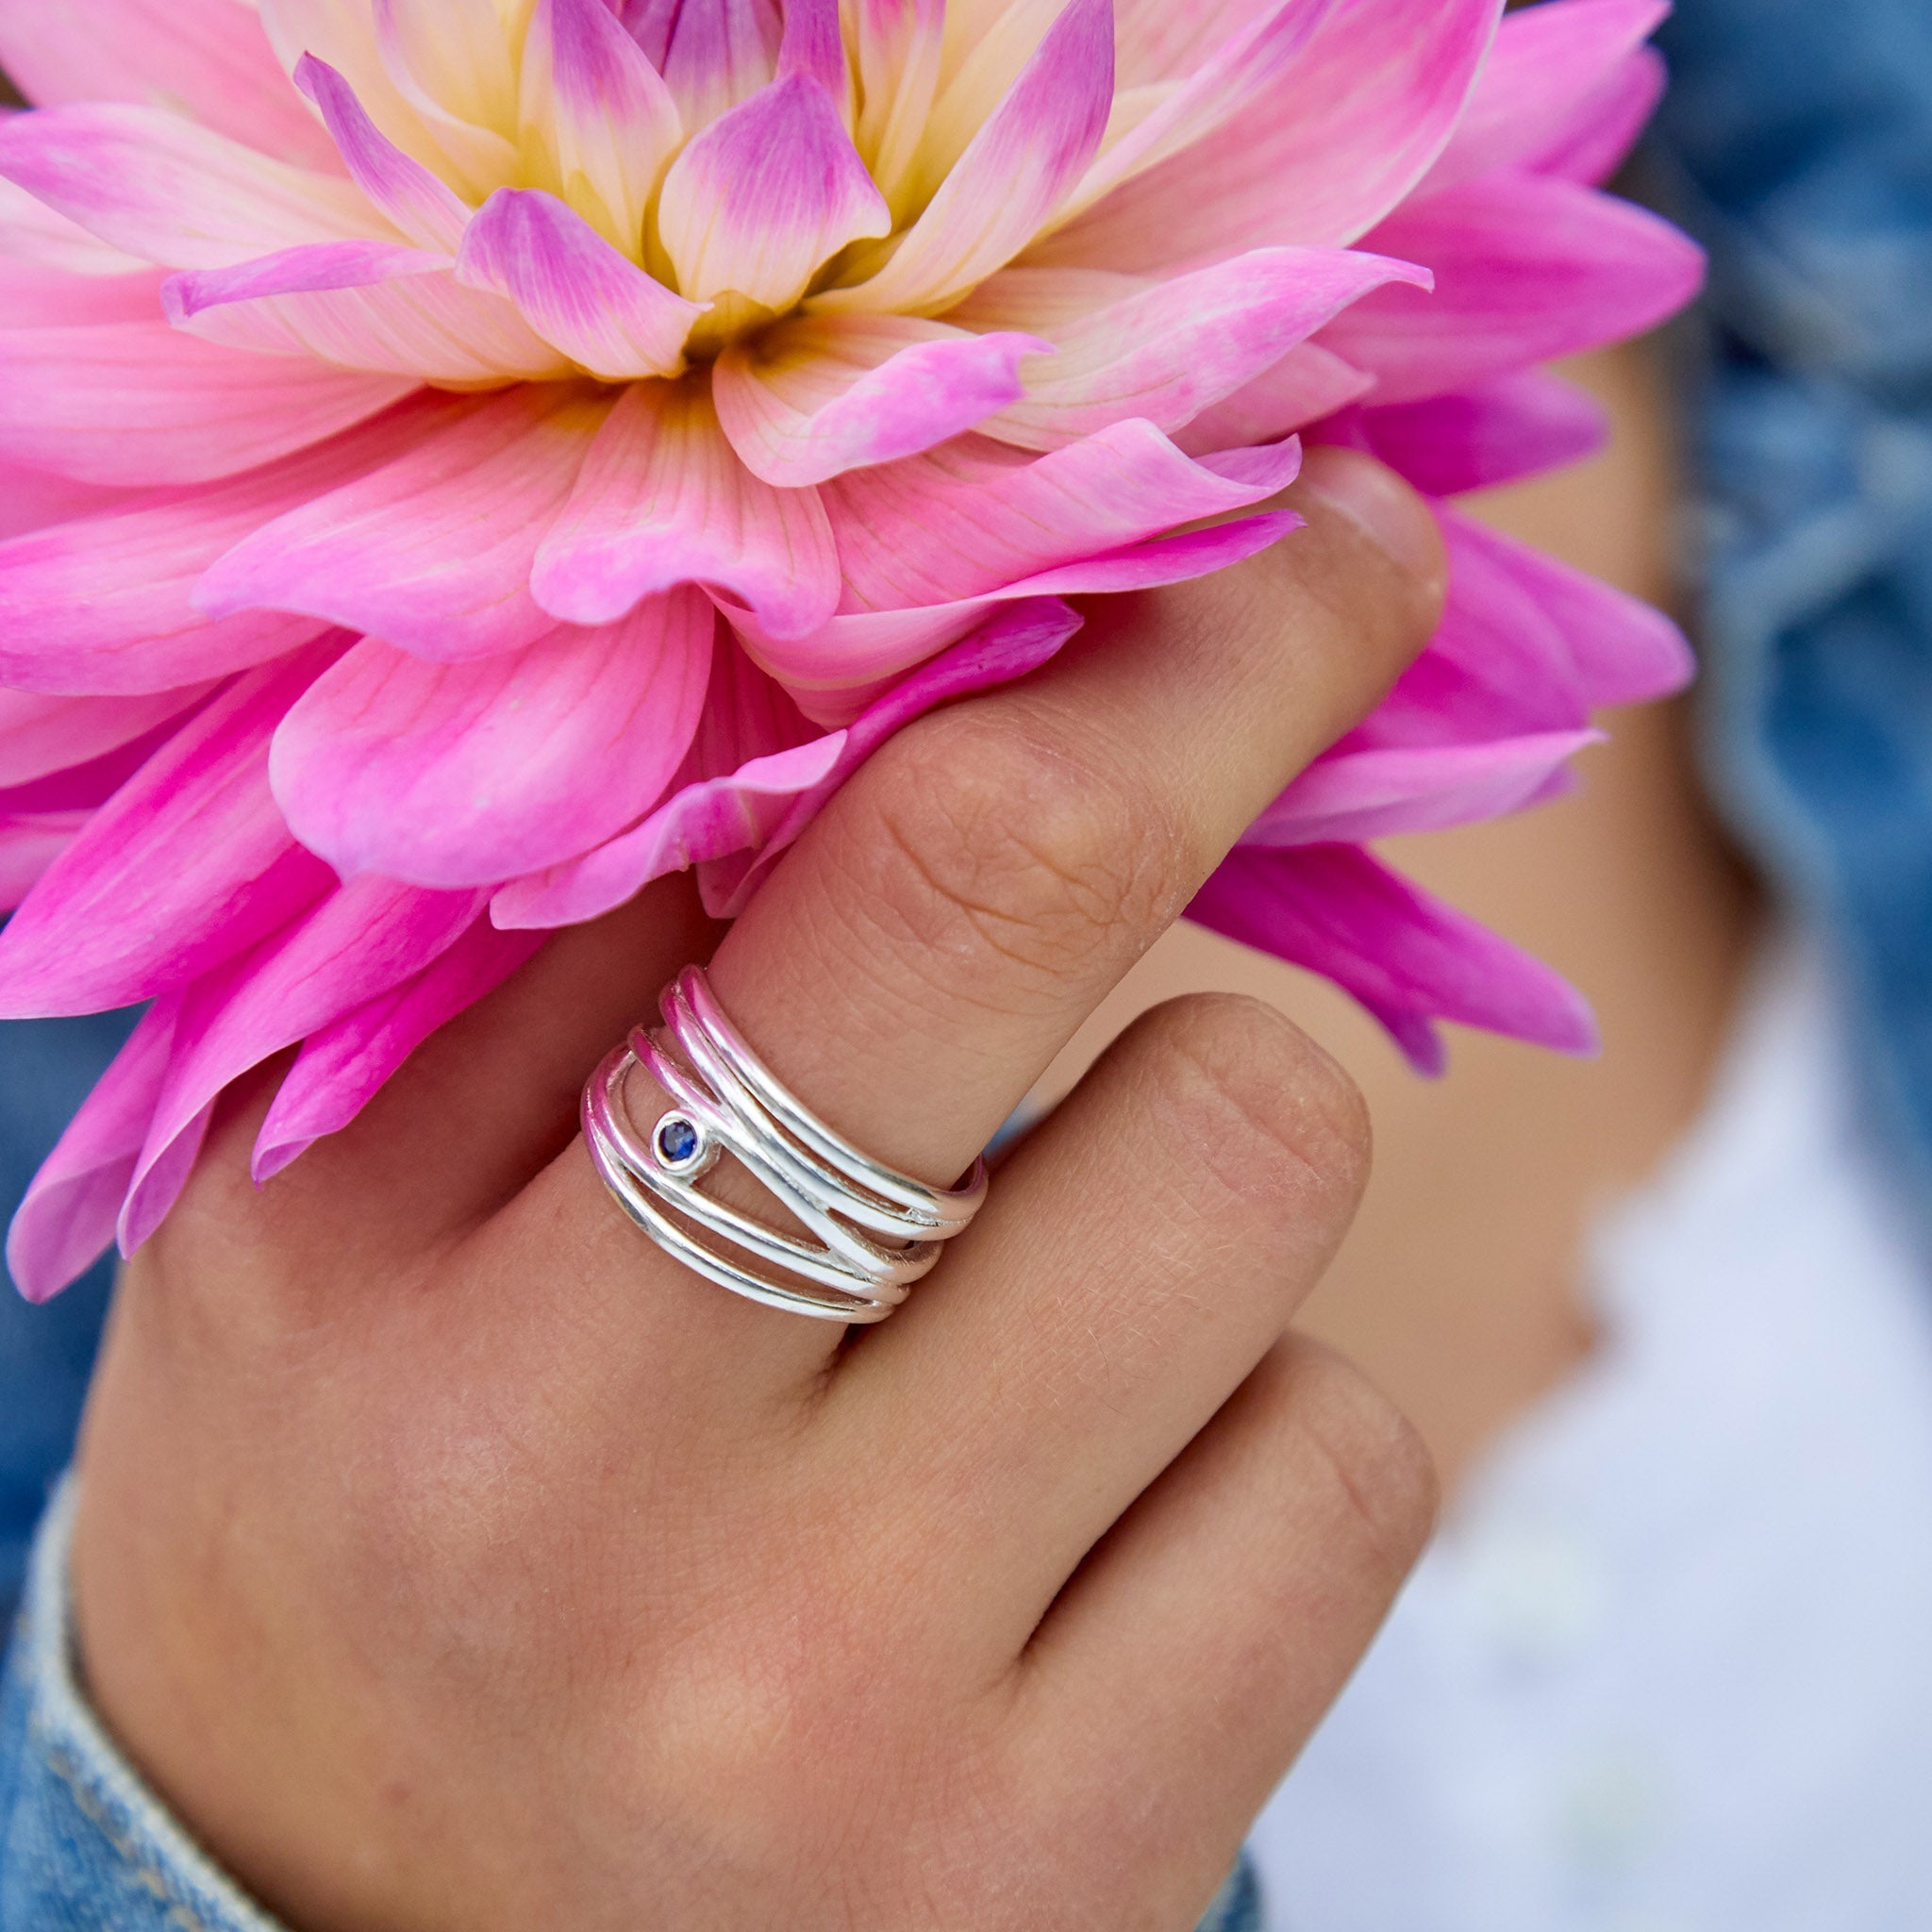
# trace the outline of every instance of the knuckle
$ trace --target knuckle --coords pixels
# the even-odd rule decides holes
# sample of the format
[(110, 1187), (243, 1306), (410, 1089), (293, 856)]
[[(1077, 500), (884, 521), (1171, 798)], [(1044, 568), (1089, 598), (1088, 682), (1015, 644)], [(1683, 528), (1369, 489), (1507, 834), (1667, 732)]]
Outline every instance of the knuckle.
[(1299, 1028), (1263, 1002), (1234, 995), (1209, 995), (1178, 1002), (1159, 1012), (1176, 1074), (1175, 1107), (1198, 1124), (1188, 1142), (1211, 1150), (1231, 1188), (1305, 1219), (1311, 1215), (1339, 1231), (1352, 1217), (1367, 1183), (1372, 1158), (1372, 1134), (1366, 1104), (1349, 1074)]
[(928, 958), (936, 955), (961, 964), (995, 959), (1006, 986), (1017, 976), (1052, 988), (1099, 957), (1133, 957), (1178, 915), (1187, 896), (1180, 839), (1144, 787), (1006, 715), (996, 724), (962, 711), (942, 715), (898, 738), (879, 754), (867, 790), (873, 875), (865, 881), (871, 915)]
[(1434, 1461), (1420, 1433), (1396, 1406), (1344, 1357), (1313, 1343), (1301, 1342), (1291, 1351), (1289, 1398), (1297, 1429), (1332, 1482), (1332, 1513), (1378, 1582), (1390, 1588), (1406, 1576), (1431, 1535), (1440, 1505), (1440, 1486)]

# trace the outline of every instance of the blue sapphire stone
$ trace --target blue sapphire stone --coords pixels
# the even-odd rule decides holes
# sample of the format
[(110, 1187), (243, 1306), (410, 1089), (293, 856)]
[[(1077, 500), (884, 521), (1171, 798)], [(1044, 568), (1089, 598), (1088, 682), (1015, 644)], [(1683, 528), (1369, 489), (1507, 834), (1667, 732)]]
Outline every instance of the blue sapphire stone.
[(671, 1166), (680, 1166), (691, 1160), (698, 1152), (700, 1141), (698, 1131), (691, 1122), (680, 1116), (673, 1116), (663, 1122), (658, 1130), (657, 1142), (659, 1153)]

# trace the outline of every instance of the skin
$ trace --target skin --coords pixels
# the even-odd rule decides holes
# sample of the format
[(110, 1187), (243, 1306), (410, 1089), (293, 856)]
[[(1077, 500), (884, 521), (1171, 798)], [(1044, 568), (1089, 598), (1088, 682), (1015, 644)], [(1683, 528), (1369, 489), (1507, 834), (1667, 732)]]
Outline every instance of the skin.
[(1366, 1111), (1336, 1064), (1262, 1004), (1209, 995), (1166, 1004), (1134, 1024), (1004, 1170), (986, 1212), (895, 1320), (856, 1337), (745, 1304), (677, 1269), (619, 1217), (573, 1136), (579, 1084), (681, 963), (709, 955), (719, 998), (783, 1078), (860, 1145), (937, 1183), (951, 1180), (1162, 932), (1260, 806), (1374, 703), (1433, 628), (1443, 567), (1432, 523), (1404, 487), (1360, 457), (1324, 452), (1294, 496), (1311, 528), (1211, 583), (1110, 604), (1055, 666), (907, 731), (847, 787), (722, 942), (681, 879), (556, 944), (522, 976), (428, 1045), (357, 1124), (258, 1193), (244, 1164), (268, 1086), (235, 1093), (181, 1208), (126, 1273), (86, 1428), (73, 1583), (89, 1688), (116, 1736), (213, 1853), (302, 1932), (834, 1928), (841, 1932), (1190, 1932), (1251, 1820), (1357, 1659), (1429, 1530), (1435, 1488), (1419, 1439), (1357, 1370), (1288, 1325), (1341, 1243), (1369, 1167)]
[[(1606, 1209), (1653, 1174), (1703, 1108), (1763, 920), (1759, 895), (1703, 803), (1690, 755), (1691, 721), (1681, 704), (1606, 719), (1610, 741), (1584, 755), (1576, 795), (1506, 823), (1389, 842), (1388, 855), (1424, 884), (1556, 965), (1591, 998), (1605, 1037), (1602, 1057), (1578, 1062), (1483, 1035), (1457, 1033), (1446, 1080), (1417, 1081), (1375, 1027), (1341, 996), (1291, 969), (1189, 927), (1165, 940), (1093, 1021), (1042, 1086), (1056, 1093), (1135, 1012), (1183, 989), (1241, 991), (1291, 1015), (1349, 1068), (1368, 1099), (1377, 1136), (1374, 1179), (1341, 1254), (1304, 1312), (1303, 1324), (1358, 1359), (1418, 1424), (1452, 1491), (1511, 1423), (1573, 1374), (1595, 1345), (1595, 1322), (1583, 1258), (1588, 1233)], [(1608, 408), (1614, 433), (1602, 456), (1568, 471), (1471, 505), (1504, 529), (1666, 608), (1677, 599), (1674, 550), (1680, 491), (1662, 356), (1653, 343), (1593, 356), (1568, 370)]]

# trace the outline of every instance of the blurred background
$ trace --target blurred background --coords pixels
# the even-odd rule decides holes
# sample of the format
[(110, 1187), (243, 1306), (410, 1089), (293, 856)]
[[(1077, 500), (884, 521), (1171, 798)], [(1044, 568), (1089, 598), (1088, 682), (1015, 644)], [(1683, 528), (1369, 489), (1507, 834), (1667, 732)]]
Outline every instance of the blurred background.
[[(1617, 433), (1597, 459), (1476, 505), (1494, 523), (1681, 616), (1705, 666), (1699, 690), (1680, 705), (1612, 720), (1575, 795), (1505, 824), (1407, 841), (1392, 856), (1426, 886), (1558, 966), (1596, 1003), (1606, 1051), (1587, 1063), (1459, 1034), (1446, 1080), (1419, 1082), (1370, 1022), (1332, 991), (1194, 929), (1175, 933), (1092, 1023), (1036, 1096), (1050, 1103), (1138, 1009), (1207, 986), (1247, 991), (1284, 1008), (1345, 1064), (1369, 1094), (1379, 1151), (1365, 1213), (1306, 1322), (1365, 1363), (1424, 1428), (1449, 1486), (1443, 1532), (1351, 1690), (1258, 1827), (1254, 1853), (1274, 1932), (1908, 1932), (1932, 1925), (1932, 8), (1917, 0), (1684, 0), (1662, 36), (1675, 86), (1628, 191), (1684, 222), (1713, 253), (1709, 299), (1668, 338), (1603, 354), (1567, 372), (1607, 404)], [(0, 1302), (0, 1601), (14, 1588), (30, 1527), (66, 1455), (108, 1290), (101, 1274), (45, 1312)], [(0, 1028), (0, 1194), (10, 1204), (119, 1041), (120, 1022)]]

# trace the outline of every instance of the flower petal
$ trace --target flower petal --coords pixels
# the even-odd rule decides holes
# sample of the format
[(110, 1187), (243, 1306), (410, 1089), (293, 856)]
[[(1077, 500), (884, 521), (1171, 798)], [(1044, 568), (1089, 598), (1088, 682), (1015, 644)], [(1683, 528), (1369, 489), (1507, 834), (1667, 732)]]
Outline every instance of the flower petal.
[(1383, 1023), (1422, 1073), (1441, 1072), (1444, 1058), (1432, 1023), (1450, 1020), (1576, 1055), (1593, 1054), (1600, 1043), (1588, 1006), (1558, 974), (1442, 903), (1425, 894), (1357, 846), (1331, 843), (1281, 852), (1239, 848), (1213, 876), (1188, 911), (1193, 922), (1332, 979)]
[(578, 388), (516, 389), (484, 400), (383, 468), (289, 512), (240, 542), (208, 572), (196, 594), (199, 607), (217, 617), (257, 608), (289, 610), (370, 633), (427, 658), (454, 662), (523, 648), (556, 626), (529, 594), (529, 575), (539, 545), (564, 506), (611, 404)]
[(1682, 691), (1695, 675), (1696, 660), (1681, 630), (1671, 619), (1649, 605), (1457, 512), (1444, 508), (1440, 511), (1452, 552), (1453, 565), (1466, 579), (1486, 569), (1493, 585), (1512, 587), (1560, 635), (1575, 670), (1582, 700), (1591, 709), (1652, 702)]
[(14, 787), (92, 760), (131, 742), (194, 707), (213, 687), (208, 682), (182, 689), (125, 697), (67, 697), (0, 689), (0, 787)]
[(123, 1253), (133, 1253), (158, 1229), (189, 1178), (212, 1106), (229, 1083), (269, 1058), (398, 987), (456, 944), (484, 908), (480, 894), (426, 892), (382, 878), (347, 883), (254, 950), (186, 989), (170, 1059), (118, 1226)]
[(1371, 394), (1375, 380), (1311, 341), (1295, 347), (1270, 369), (1220, 402), (1210, 406), (1175, 435), (1176, 445), (1191, 455), (1277, 441), (1287, 435), (1330, 416)]
[(847, 472), (917, 455), (976, 425), (1022, 397), (1021, 358), (1053, 353), (1050, 342), (1018, 333), (979, 334), (914, 317), (857, 316), (802, 317), (727, 348), (715, 366), (714, 390), (720, 420), (745, 466), (768, 483), (788, 490), (806, 488)]
[(1561, 179), (1503, 174), (1444, 191), (1404, 209), (1374, 232), (1372, 245), (1428, 264), (1438, 275), (1433, 297), (1393, 288), (1373, 294), (1341, 315), (1322, 336), (1323, 342), (1378, 378), (1376, 403), (1407, 402), (1462, 390), (1535, 363), (1640, 334), (1674, 313), (1696, 292), (1703, 276), (1703, 253), (1677, 230), (1645, 210)]
[(515, 177), (518, 162), (518, 89), (508, 20), (493, 0), (372, 0), (375, 40), (384, 72), (444, 159), (438, 173), (455, 175), (478, 202), (490, 188)]
[(0, 461), (13, 461), (82, 481), (127, 487), (201, 482), (227, 477), (312, 445), (389, 408), (417, 386), (407, 378), (339, 369), (289, 358), (253, 355), (203, 341), (158, 323), (15, 330), (0, 335)]
[(777, 313), (798, 302), (820, 267), (855, 240), (889, 234), (892, 220), (824, 89), (800, 73), (773, 83), (709, 126), (680, 154), (665, 179), (658, 214), (658, 234), (685, 295), (703, 302), (730, 292)]
[(111, 1010), (173, 990), (221, 964), (313, 902), (334, 883), (329, 868), (292, 841), (269, 791), (267, 750), (275, 725), (341, 643), (332, 642), (241, 679), (166, 744), (106, 806), (35, 887), (0, 936), (0, 1015), (38, 1017)]
[(1398, 205), (1433, 164), (1450, 138), (1491, 42), (1500, 12), (1498, 0), (1381, 0), (1381, 5), (1336, 5), (1273, 90), (1203, 142), (1127, 182), (1030, 254), (1029, 260), (1137, 273), (1175, 274), (1264, 245), (1347, 245)]
[(0, 541), (85, 516), (125, 500), (125, 492), (108, 487), (79, 483), (41, 471), (0, 462)]
[(1607, 80), (1618, 74), (1671, 10), (1667, 0), (1545, 0), (1542, 4), (1506, 17), (1455, 136), (1418, 192), (1426, 195), (1502, 168), (1515, 166), (1563, 138)]
[(465, 665), (429, 664), (371, 639), (358, 645), (313, 685), (278, 729), (270, 770), (276, 796), (297, 838), (349, 877), (371, 872), (441, 889), (491, 884), (580, 855), (640, 818), (655, 804), (685, 757), (703, 704), (717, 617), (703, 595), (689, 589), (645, 602), (619, 625), (559, 630), (523, 651)]
[(852, 67), (843, 40), (841, 0), (783, 0), (783, 30), (776, 71), (780, 78), (796, 72), (809, 78), (824, 91), (843, 125), (851, 125), (854, 103)]
[(1056, 597), (1041, 597), (1017, 603), (994, 613), (975, 633), (876, 697), (843, 734), (838, 759), (824, 777), (801, 792), (755, 846), (704, 861), (701, 876), (705, 904), (715, 918), (734, 918), (741, 911), (773, 868), (843, 783), (885, 741), (939, 705), (1022, 678), (1050, 660), (1083, 625), (1081, 614)]
[(0, 174), (100, 239), (142, 259), (175, 268), (218, 268), (298, 243), (363, 239), (396, 240), (356, 185), (336, 175), (280, 163), (162, 108), (113, 103), (47, 108), (0, 121)]
[(1243, 453), (1238, 464), (1188, 458), (1149, 424), (1128, 421), (1044, 457), (1026, 457), (983, 439), (965, 439), (919, 458), (846, 475), (824, 486), (822, 493), (838, 537), (847, 589), (844, 609), (899, 609), (972, 596), (1083, 558), (1132, 544), (1189, 522), (1249, 508), (1289, 485), (1299, 465), (1299, 450), (1292, 443), (1271, 452)]
[(769, 84), (774, 75), (783, 34), (779, 0), (619, 0), (620, 18), (673, 92), (686, 130), (700, 130)]
[(1026, 396), (985, 425), (987, 434), (1025, 448), (1055, 449), (1129, 419), (1146, 420), (1162, 431), (1175, 431), (1279, 362), (1287, 352), (1371, 290), (1397, 281), (1426, 288), (1428, 271), (1360, 251), (1278, 249), (1256, 252), (1140, 292), (1073, 325), (1047, 331), (1058, 350), (1053, 359), (1025, 367)]
[(1047, 660), (1080, 626), (1078, 614), (1056, 600), (1040, 599), (998, 614), (976, 634), (883, 695), (851, 728), (815, 737), (784, 695), (734, 649), (720, 654), (717, 676), (724, 688), (711, 699), (696, 758), (674, 794), (643, 824), (581, 858), (508, 885), (492, 900), (492, 917), (501, 926), (543, 927), (580, 923), (625, 904), (653, 879), (695, 864), (706, 868), (706, 901), (718, 917), (735, 916), (778, 855), (794, 841), (840, 785), (886, 738), (940, 703), (1020, 676)]
[(18, 260), (8, 260), (0, 276), (0, 329), (35, 326), (91, 325), (111, 323), (152, 322), (162, 315), (160, 291), (167, 278), (164, 271), (150, 269), (130, 275), (77, 274)]
[(836, 609), (841, 588), (831, 525), (815, 491), (774, 489), (745, 470), (724, 437), (708, 386), (697, 376), (678, 384), (637, 383), (621, 397), (593, 444), (569, 504), (538, 551), (531, 577), (531, 592), (544, 608), (571, 624), (603, 624), (624, 617), (644, 597), (684, 584), (699, 583), (751, 609), (774, 635), (804, 636), (819, 629)]
[(45, 1303), (88, 1271), (113, 1241), (117, 1218), (139, 1158), (168, 1067), (180, 1002), (176, 995), (152, 1005), (83, 1105), (35, 1177), (12, 1221), (7, 1242), (7, 1265), (15, 1284), (29, 1302)]
[(116, 277), (149, 272), (154, 265), (108, 244), (9, 180), (0, 176), (0, 257), (11, 267), (21, 264), (89, 277)]
[(1597, 731), (1575, 731), (1475, 743), (1337, 751), (1309, 766), (1242, 836), (1242, 846), (1278, 849), (1323, 843), (1360, 843), (1402, 834), (1442, 829), (1503, 817), (1540, 801), (1552, 781), (1579, 752), (1603, 740)]
[(1244, 15), (1185, 79), (1156, 91), (1157, 97), (1125, 126), (1117, 126), (1058, 220), (1064, 222), (1100, 202), (1121, 184), (1196, 144), (1257, 100), (1272, 98), (1331, 10), (1332, 0), (1270, 0), (1270, 4), (1229, 8), (1188, 8), (1171, 9), (1184, 17), (1233, 11)]
[(92, 808), (23, 813), (0, 808), (0, 913), (16, 908), (51, 866), (73, 842), (92, 816)]
[(251, 1173), (258, 1185), (264, 1184), (320, 1140), (345, 1129), (418, 1047), (439, 1028), (504, 983), (541, 949), (544, 934), (501, 931), (480, 918), (440, 958), (404, 984), (309, 1036), (281, 1086), (257, 1138)]
[(675, 294), (622, 255), (566, 204), (541, 191), (500, 190), (469, 227), (456, 275), (468, 287), (491, 290), (512, 302), (537, 333), (591, 374), (611, 383), (679, 374), (684, 365), (684, 344), (704, 308)]
[(334, 162), (330, 148), (291, 93), (264, 34), (259, 16), (246, 0), (207, 0), (187, 7), (169, 0), (26, 0), (0, 8), (0, 64), (30, 100), (41, 106), (106, 101), (177, 103), (203, 125), (255, 150), (289, 161), (327, 168)]
[(633, 259), (641, 253), (645, 212), (683, 133), (678, 108), (666, 83), (604, 0), (537, 0), (523, 51), (520, 108), (525, 149), (544, 156), (549, 186), (595, 226), (604, 239)]
[(1592, 454), (1605, 441), (1608, 427), (1604, 410), (1588, 393), (1557, 377), (1532, 371), (1503, 376), (1482, 387), (1417, 403), (1362, 409), (1359, 422), (1373, 452), (1426, 494), (1446, 496), (1492, 487), (1555, 469)]
[(809, 718), (827, 724), (848, 723), (882, 693), (883, 684), (977, 629), (1005, 602), (1142, 591), (1209, 575), (1254, 556), (1301, 525), (1293, 514), (1270, 512), (1233, 521), (1207, 530), (1160, 539), (1068, 563), (973, 597), (927, 607), (841, 614), (815, 637), (799, 644), (762, 636), (747, 619), (734, 618), (734, 626), (758, 660), (782, 680)]
[(420, 275), (451, 266), (449, 258), (387, 240), (308, 243), (224, 268), (178, 273), (169, 277), (162, 289), (162, 308), (167, 320), (179, 328), (208, 310), (285, 294), (331, 292), (370, 287), (397, 277)]
[(897, 239), (870, 277), (814, 296), (807, 308), (816, 313), (885, 312), (938, 314), (1019, 254), (1065, 201), (1094, 157), (1105, 133), (1114, 87), (1112, 0), (1071, 0), (1003, 101), (980, 127), (910, 230)]
[(859, 108), (854, 139), (860, 154), (896, 215), (910, 213), (899, 200), (933, 104), (939, 80), (946, 8), (943, 0), (851, 0), (845, 15), (845, 34), (858, 85)]
[(1520, 165), (1526, 170), (1597, 187), (1607, 181), (1624, 165), (1661, 101), (1669, 84), (1665, 59), (1652, 47), (1639, 49), (1602, 81), (1560, 132), (1535, 152), (1525, 154)]
[(268, 610), (242, 610), (215, 624), (195, 607), (192, 595), (203, 573), (227, 550), (264, 524), (381, 463), (475, 404), (427, 395), (322, 446), (214, 488), (125, 498), (104, 512), (0, 544), (0, 680), (26, 691), (136, 694), (167, 690), (265, 661), (316, 635), (318, 621)]
[(377, 126), (347, 77), (317, 57), (305, 53), (293, 70), (293, 82), (315, 106), (340, 157), (357, 186), (404, 236), (424, 248), (453, 255), (459, 246), (471, 211), (468, 206), (426, 166), (396, 145)]

